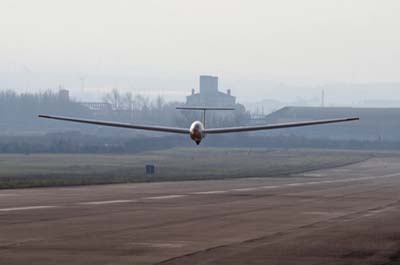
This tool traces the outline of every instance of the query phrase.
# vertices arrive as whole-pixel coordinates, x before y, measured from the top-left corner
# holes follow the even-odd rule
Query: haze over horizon
[[[219,75],[221,90],[230,88],[239,101],[246,102],[269,98],[285,101],[319,97],[321,89],[325,89],[330,102],[337,104],[351,104],[370,99],[400,100],[400,75],[400,35],[398,34],[400,2],[393,0],[384,1],[368,0],[338,1],[333,0],[279,1],[176,1],[78,1],[23,0],[17,1],[4,0],[0,5],[0,89],[16,89],[20,91],[33,91],[55,88],[62,85],[71,90],[74,97],[95,97],[113,88],[151,95],[162,95],[170,99],[182,99],[189,93],[191,88],[198,88],[198,75],[203,74]],[[365,84],[353,86],[347,84]],[[82,93],[82,85],[86,92]]]

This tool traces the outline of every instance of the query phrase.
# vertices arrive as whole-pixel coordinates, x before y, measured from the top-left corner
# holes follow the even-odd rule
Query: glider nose
[[[197,145],[200,144],[201,140],[202,140],[203,136],[202,132],[199,130],[194,130],[190,132],[190,135],[191,139],[197,143]]]
[[[199,145],[204,136],[203,131],[204,128],[201,123],[197,121],[193,123],[190,129],[190,136],[192,140],[196,142],[197,145]]]

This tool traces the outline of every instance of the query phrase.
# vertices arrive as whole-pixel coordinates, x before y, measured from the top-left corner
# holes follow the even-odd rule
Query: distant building
[[[68,101],[70,100],[69,95],[69,90],[65,89],[61,87],[60,88],[58,94],[60,99],[64,101]]]
[[[192,106],[204,106],[225,107],[233,107],[236,103],[236,97],[232,96],[229,88],[226,93],[220,92],[218,89],[218,77],[206,75],[202,75],[200,78],[200,89],[199,93],[195,93],[195,89],[192,89],[192,94],[186,97],[186,104]]]
[[[294,135],[309,138],[353,140],[386,141],[400,141],[400,119],[400,108],[362,108],[340,107],[285,107],[266,116],[263,121],[256,121],[259,123],[281,123],[298,121],[328,119],[350,117],[360,117],[360,121],[354,122],[315,126],[282,130],[271,131],[270,134],[281,134]]]
[[[87,108],[92,112],[94,116],[99,116],[107,114],[111,112],[112,110],[112,106],[110,103],[100,102],[80,102],[81,105]]]

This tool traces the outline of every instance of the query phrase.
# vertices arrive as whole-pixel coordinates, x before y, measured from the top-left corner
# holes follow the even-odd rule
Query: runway
[[[400,250],[400,157],[381,157],[345,167],[310,172],[288,177],[235,179],[229,180],[173,182],[33,189],[0,191],[0,264],[233,264],[388,264]]]

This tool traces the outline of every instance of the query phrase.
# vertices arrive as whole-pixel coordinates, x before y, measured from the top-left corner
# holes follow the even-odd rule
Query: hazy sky
[[[276,89],[276,84],[282,83],[316,87],[327,83],[348,82],[352,83],[391,82],[400,82],[400,0],[299,0],[262,1],[208,0],[197,1],[185,0],[110,0],[106,1],[96,0],[0,0],[0,88],[25,88],[32,89],[54,87],[61,84],[77,91],[84,76],[87,89],[107,89],[114,87],[181,96],[197,85],[198,74],[213,74],[221,77],[222,86],[233,89],[234,93],[246,100],[255,100],[261,97],[291,99],[299,96],[312,97],[318,92],[316,88],[297,90]],[[346,96],[349,102],[357,100],[356,94],[340,89],[330,92],[340,98]],[[400,97],[400,91],[394,95],[383,90],[383,97]],[[366,93],[375,98],[380,91],[366,89]]]

